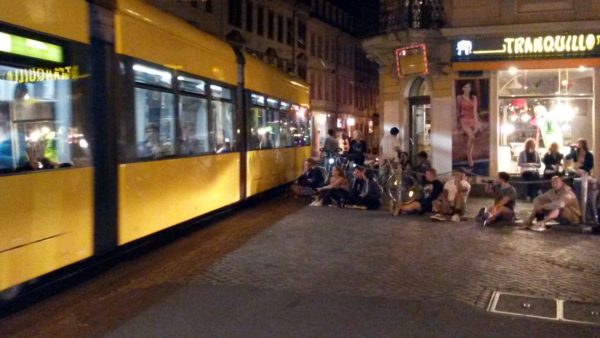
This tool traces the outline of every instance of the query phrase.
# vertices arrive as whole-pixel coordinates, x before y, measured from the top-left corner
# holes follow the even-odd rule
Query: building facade
[[[367,58],[356,32],[357,18],[352,13],[337,6],[331,1],[315,0],[298,0],[294,1],[276,0],[212,0],[198,1],[180,0],[174,1],[146,0],[150,3],[185,20],[196,27],[228,41],[258,58],[308,82],[310,89],[314,149],[312,154],[317,155],[329,128],[337,129],[340,134],[350,135],[355,129],[363,132],[370,148],[376,148],[379,133],[376,129],[378,122],[377,104],[378,92],[378,65]]]
[[[381,34],[364,40],[363,44],[369,55],[380,64],[380,87],[384,130],[399,125],[404,149],[415,153],[424,149],[431,154],[433,165],[441,172],[449,172],[454,167],[461,167],[477,175],[494,175],[500,171],[518,173],[517,158],[527,139],[533,139],[538,146],[538,151],[542,156],[552,143],[557,143],[563,154],[580,138],[586,139],[591,149],[600,149],[600,139],[595,131],[600,117],[600,86],[600,2],[579,0],[506,0],[484,1],[447,0],[443,1],[382,0]],[[595,174],[600,174],[600,168],[596,165]]]

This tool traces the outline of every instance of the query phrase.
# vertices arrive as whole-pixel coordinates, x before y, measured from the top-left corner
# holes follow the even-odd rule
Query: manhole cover
[[[563,321],[576,322],[586,324],[600,325],[600,303],[591,303],[576,301],[567,301],[560,299],[551,299],[497,291],[493,291],[487,310],[491,312],[531,317]]]
[[[564,301],[564,312],[563,317],[567,320],[600,324],[600,304],[596,303],[589,303],[574,301]]]
[[[522,315],[528,316],[548,318],[553,319],[557,319],[557,304],[556,300],[509,294],[499,294],[492,312],[497,312]]]

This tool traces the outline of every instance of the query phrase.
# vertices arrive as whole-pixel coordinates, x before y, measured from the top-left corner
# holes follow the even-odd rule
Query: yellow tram
[[[203,32],[138,0],[118,0],[114,12],[114,46],[118,72],[114,89],[118,130],[114,131],[118,151],[116,193],[117,216],[113,225],[94,224],[94,163],[102,154],[93,152],[95,127],[90,116],[90,34],[89,6],[85,0],[23,0],[19,2],[0,0],[0,192],[0,291],[7,292],[32,279],[93,256],[99,228],[111,225],[116,235],[115,248],[181,223],[235,204],[247,198],[289,182],[301,173],[303,159],[310,155],[310,128],[308,112],[308,88],[305,84]]]

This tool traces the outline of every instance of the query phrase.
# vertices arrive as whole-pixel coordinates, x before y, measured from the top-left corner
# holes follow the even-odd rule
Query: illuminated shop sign
[[[570,34],[527,36],[517,36],[500,38],[478,39],[471,40],[467,39],[456,41],[453,45],[453,61],[471,61],[517,59],[548,58],[593,57],[600,56],[600,34],[586,33],[588,34]]]
[[[23,37],[11,34],[0,32],[0,52],[2,52],[35,58],[58,63],[63,62],[63,50],[61,46]]]
[[[405,76],[421,74],[423,75],[428,73],[428,65],[426,45],[424,44],[419,44],[415,45],[407,46],[396,49],[395,53],[397,65],[397,72],[400,77]]]
[[[0,74],[0,80],[12,81],[19,83],[29,83],[46,81],[75,79],[79,77],[79,70],[78,66],[66,66],[64,67],[57,67],[53,69],[43,68],[16,69],[7,71],[6,73]]]

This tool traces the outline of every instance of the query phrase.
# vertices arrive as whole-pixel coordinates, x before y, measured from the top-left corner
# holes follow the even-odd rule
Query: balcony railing
[[[412,29],[438,29],[444,26],[446,22],[446,18],[443,7],[440,0],[382,0],[380,4],[380,28],[381,32],[388,32],[397,30]]]

